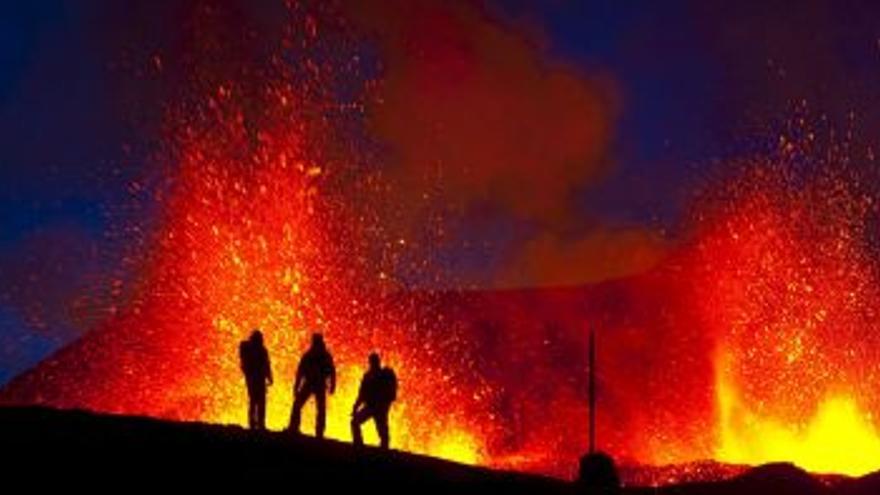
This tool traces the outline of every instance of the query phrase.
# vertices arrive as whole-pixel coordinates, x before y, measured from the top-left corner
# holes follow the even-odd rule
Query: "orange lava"
[[[813,413],[807,414],[801,423],[791,423],[772,417],[764,417],[742,402],[735,388],[726,383],[721,371],[717,391],[720,416],[720,442],[716,451],[716,459],[725,462],[754,465],[772,462],[790,462],[810,472],[842,474],[857,476],[864,475],[880,469],[880,435],[871,414],[864,411],[851,394],[829,395],[821,399]]]
[[[395,315],[384,315],[382,273],[359,265],[348,245],[334,244],[322,225],[331,215],[313,184],[321,174],[321,167],[297,161],[296,136],[286,136],[280,141],[273,141],[250,176],[227,175],[230,164],[206,162],[205,153],[194,144],[186,150],[181,168],[179,195],[171,200],[175,214],[162,236],[164,261],[160,261],[160,286],[190,303],[193,310],[184,326],[169,328],[167,346],[180,346],[176,333],[196,333],[203,340],[194,351],[203,353],[202,367],[179,370],[188,379],[165,393],[185,401],[187,397],[203,397],[199,409],[181,409],[176,413],[183,418],[225,423],[244,424],[246,406],[240,369],[233,348],[255,328],[263,329],[278,383],[269,392],[267,426],[278,430],[286,428],[292,400],[291,385],[296,364],[312,331],[323,331],[339,365],[338,391],[329,404],[328,437],[346,440],[350,438],[348,419],[368,352],[377,348],[402,377],[401,398],[393,410],[391,424],[396,448],[437,455],[471,463],[480,462],[480,445],[456,414],[434,415],[448,399],[437,354]],[[306,415],[305,429],[310,432],[312,415]],[[437,380],[413,378],[435,376]],[[358,235],[352,228],[346,235]],[[163,311],[160,305],[149,310]]]
[[[869,236],[877,215],[871,197],[860,191],[857,177],[844,175],[839,167],[826,167],[797,184],[790,165],[759,161],[741,183],[716,231],[705,236],[702,247],[707,276],[703,310],[718,339],[714,359],[718,441],[713,456],[720,461],[747,464],[787,461],[813,472],[861,475],[880,469],[880,419],[876,415],[880,382],[875,304],[880,297],[880,282]]]

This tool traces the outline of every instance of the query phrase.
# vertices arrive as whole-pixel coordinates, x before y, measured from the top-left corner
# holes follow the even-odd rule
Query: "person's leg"
[[[291,412],[290,421],[288,429],[295,433],[299,433],[300,430],[301,414],[302,409],[310,394],[307,390],[301,390],[295,394],[294,401]]]
[[[266,390],[264,387],[260,392],[255,401],[255,419],[258,429],[262,430],[266,429],[265,425],[266,411]]]
[[[378,408],[374,416],[374,419],[378,435],[380,439],[380,446],[384,449],[388,449],[390,441],[389,436],[388,416],[389,410],[386,406],[381,408]]]
[[[316,438],[324,438],[324,433],[326,421],[326,398],[325,391],[323,388],[315,391],[317,412],[316,423]]]
[[[352,440],[354,445],[359,446],[363,445],[363,441],[361,431],[361,425],[371,417],[371,410],[364,408],[352,415],[351,424]]]
[[[254,391],[252,386],[249,382],[247,385],[248,403],[248,425],[249,429],[255,429],[255,402]]]

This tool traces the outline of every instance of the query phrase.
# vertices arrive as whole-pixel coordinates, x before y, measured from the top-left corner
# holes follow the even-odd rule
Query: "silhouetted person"
[[[353,407],[351,424],[353,443],[358,446],[363,444],[360,425],[372,418],[374,420],[382,448],[386,450],[389,446],[388,414],[392,403],[396,398],[397,388],[397,379],[392,369],[387,367],[383,368],[378,354],[374,352],[369,355],[369,368],[362,378],[358,395]]]
[[[316,429],[316,437],[323,438],[326,419],[326,392],[333,394],[335,390],[336,380],[336,373],[332,357],[326,348],[322,335],[315,333],[312,337],[311,346],[300,360],[297,371],[294,386],[294,401],[291,413],[289,429],[295,433],[299,433],[302,408],[310,397],[314,394],[317,408]]]
[[[265,429],[266,402],[267,386],[273,384],[271,366],[268,354],[263,342],[263,336],[259,330],[254,330],[248,340],[242,341],[239,346],[240,365],[245,377],[249,401],[248,414],[248,424],[251,429],[260,430]]]

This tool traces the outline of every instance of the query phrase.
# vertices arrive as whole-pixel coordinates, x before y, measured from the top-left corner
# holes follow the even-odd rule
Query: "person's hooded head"
[[[311,346],[316,349],[321,349],[321,350],[325,349],[325,345],[323,335],[319,333],[313,333],[311,342]]]
[[[381,367],[381,362],[379,354],[376,352],[372,352],[369,356],[368,360],[369,362],[369,366],[371,370],[379,370]]]

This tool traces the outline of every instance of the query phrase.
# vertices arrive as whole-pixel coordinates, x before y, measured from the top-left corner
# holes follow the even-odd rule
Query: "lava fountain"
[[[236,347],[256,327],[264,332],[277,383],[269,392],[267,422],[273,430],[287,427],[295,368],[312,332],[323,332],[340,368],[337,391],[329,406],[327,436],[349,439],[348,415],[369,353],[377,349],[401,377],[400,400],[391,417],[394,447],[472,463],[482,461],[482,439],[466,422],[480,389],[479,381],[460,372],[467,365],[452,366],[457,344],[454,334],[430,336],[421,331],[435,315],[407,304],[397,294],[401,288],[389,276],[407,240],[386,238],[368,198],[381,186],[371,173],[355,168],[362,163],[339,131],[349,116],[360,112],[357,100],[340,102],[346,85],[364,78],[329,62],[353,58],[332,7],[306,10],[292,1],[286,7],[287,23],[276,33],[253,37],[253,27],[233,9],[218,8],[210,2],[192,8],[197,25],[182,54],[152,57],[150,63],[158,72],[178,71],[168,79],[185,84],[166,105],[160,150],[156,155],[158,181],[131,186],[138,191],[147,190],[157,215],[148,230],[137,224],[122,226],[126,235],[141,241],[145,248],[131,257],[135,275],[116,314],[88,337],[46,362],[47,383],[30,402],[192,421],[244,424],[246,405]],[[74,370],[58,371],[67,358],[78,362]],[[313,428],[306,410],[304,430]],[[326,27],[329,33],[322,39],[317,32]]]
[[[774,461],[789,461],[814,472],[864,474],[880,468],[880,422],[873,412],[878,408],[880,340],[876,328],[876,303],[879,293],[876,247],[872,243],[877,223],[875,198],[861,186],[859,174],[846,172],[845,157],[835,156],[812,172],[798,171],[792,163],[764,161],[749,164],[749,176],[737,181],[722,220],[702,236],[696,263],[705,270],[699,302],[708,329],[718,336],[714,356],[719,438],[715,454],[718,460],[751,464]]]

